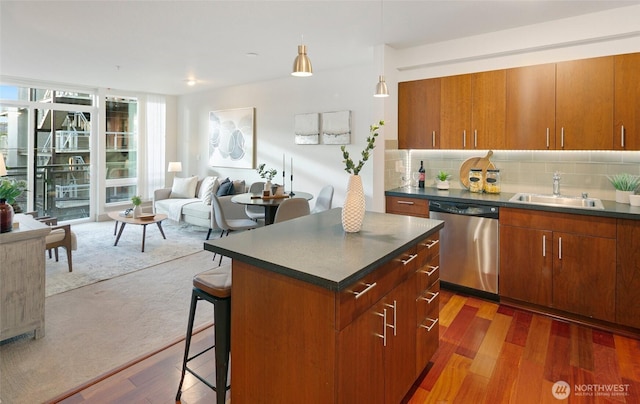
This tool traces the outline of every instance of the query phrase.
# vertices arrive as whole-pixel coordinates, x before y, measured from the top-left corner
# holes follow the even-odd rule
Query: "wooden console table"
[[[28,216],[17,214],[14,219],[14,229],[10,232],[0,234],[0,298],[0,341],[35,330],[35,339],[42,338],[45,334],[45,244],[45,238],[50,232],[50,227]],[[18,222],[20,227],[15,228]]]

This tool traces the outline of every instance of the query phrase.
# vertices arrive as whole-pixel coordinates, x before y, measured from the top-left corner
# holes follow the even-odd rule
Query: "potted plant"
[[[258,166],[257,171],[261,178],[266,179],[266,181],[264,187],[264,191],[269,191],[267,192],[271,193],[272,185],[271,181],[277,174],[277,170],[272,168],[270,169],[266,169],[266,165],[267,164],[263,163]]]
[[[142,202],[141,197],[142,196],[135,196],[131,197],[131,200],[134,206],[133,213],[133,217],[136,218],[140,217],[141,213],[141,206],[140,206]]]
[[[443,170],[440,170],[436,176],[436,185],[437,189],[442,190],[448,190],[450,186],[449,181],[451,177],[451,175],[447,172]]]
[[[4,180],[0,180],[0,233],[8,232],[12,231],[13,223],[14,210],[12,206],[15,202],[15,199],[21,195],[26,189],[27,185],[26,181],[22,180],[2,179]]]
[[[359,173],[368,159],[371,151],[375,146],[375,139],[378,135],[377,130],[385,124],[382,119],[377,125],[370,125],[370,135],[367,139],[367,145],[361,153],[362,159],[355,165],[344,145],[340,147],[343,154],[345,167],[345,171],[351,174],[342,211],[342,223],[344,231],[350,233],[359,232],[361,228],[365,213],[365,198],[361,179]]]
[[[633,195],[640,185],[640,177],[636,176],[626,173],[620,173],[612,176],[607,176],[607,177],[616,190],[616,202],[629,204],[629,195]]]

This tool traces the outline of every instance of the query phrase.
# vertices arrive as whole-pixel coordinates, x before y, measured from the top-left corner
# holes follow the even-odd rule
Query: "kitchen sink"
[[[531,193],[517,193],[508,201],[513,202],[553,206],[568,207],[590,209],[604,209],[604,207],[601,200],[596,198],[583,197],[579,197],[560,195],[537,194]]]

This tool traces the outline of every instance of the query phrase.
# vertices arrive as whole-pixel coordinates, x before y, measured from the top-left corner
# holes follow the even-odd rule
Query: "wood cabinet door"
[[[554,232],[553,295],[553,306],[558,309],[573,313],[611,322],[615,322],[616,252],[616,239],[588,236],[559,232]]]
[[[506,73],[506,106],[505,141],[507,149],[524,150],[546,150],[555,148],[555,108],[556,64],[545,64],[509,69]]]
[[[471,114],[471,74],[451,76],[441,78],[441,107],[440,128],[441,132],[440,141],[440,148],[445,149],[455,149],[472,148],[472,143],[470,142]]]
[[[526,302],[550,307],[552,302],[552,276],[553,254],[552,231],[500,225],[500,261],[499,294],[502,296]]]
[[[556,63],[556,149],[577,150],[613,150],[613,108],[614,86],[614,56],[603,57]]]
[[[615,61],[615,95],[614,118],[614,149],[619,150],[640,150],[640,102],[640,53],[632,53],[634,54],[617,55],[614,57]]]
[[[383,403],[385,395],[384,357],[383,352],[385,348],[383,338],[385,326],[383,312],[386,307],[380,302],[356,319],[339,333],[337,346],[338,368],[338,374],[337,381],[339,402],[347,404],[359,402],[368,403]],[[390,311],[387,309],[387,322]],[[388,329],[386,339],[389,339]]]
[[[626,220],[618,219],[617,224],[617,249],[616,282],[617,286],[616,291],[616,322],[623,325],[640,328],[640,300],[639,296],[640,284],[640,248],[638,248],[638,240],[640,240],[640,221],[634,220]]]
[[[432,149],[439,148],[440,122],[440,79],[437,78],[398,83],[398,145],[399,149]]]
[[[468,148],[475,149],[505,149],[505,126],[506,104],[506,70],[497,70],[472,74],[471,79],[471,127],[473,132],[471,135],[471,143]]]
[[[409,280],[404,281],[383,299],[383,304],[387,311],[387,345],[384,352],[385,388],[385,403],[400,403],[415,381],[416,340],[415,321],[416,317],[415,282],[414,274]]]

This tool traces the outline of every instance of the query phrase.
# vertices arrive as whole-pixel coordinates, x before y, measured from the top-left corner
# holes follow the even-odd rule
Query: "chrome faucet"
[[[557,171],[556,171],[553,176],[553,195],[556,196],[560,196],[560,181],[561,177],[559,172]]]

